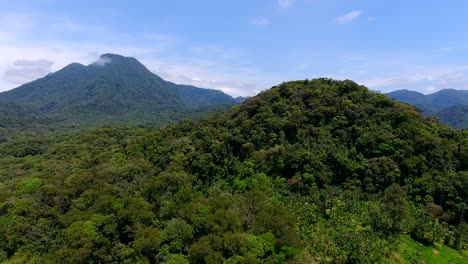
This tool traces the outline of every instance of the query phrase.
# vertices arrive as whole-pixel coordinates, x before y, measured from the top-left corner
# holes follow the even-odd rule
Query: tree
[[[393,184],[385,190],[384,195],[380,202],[374,203],[374,204],[371,210],[371,214],[373,227],[376,231],[380,231],[387,234],[392,234],[405,233],[411,230],[414,224],[414,220],[411,211],[411,206],[408,200],[407,195],[403,188],[397,184]]]

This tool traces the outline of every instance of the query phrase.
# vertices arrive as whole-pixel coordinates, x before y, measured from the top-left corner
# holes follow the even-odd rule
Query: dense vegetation
[[[406,90],[399,90],[386,94],[390,97],[402,102],[410,104],[417,107],[425,116],[435,116],[439,118],[442,123],[446,124],[459,129],[468,128],[468,91],[464,90],[444,89],[434,93],[426,95],[418,92]]]
[[[459,129],[468,128],[468,105],[457,105],[455,106],[449,107],[438,112],[437,112],[436,116],[438,116],[443,123]]]
[[[197,123],[188,121],[161,129],[137,128],[107,128],[54,138],[11,140],[0,145],[0,238],[0,259],[15,263],[361,263],[430,263],[426,253],[420,255],[419,243],[426,245],[441,245],[440,252],[450,252],[450,258],[443,259],[448,263],[466,263],[467,236],[468,170],[468,130],[457,131],[442,125],[432,118],[423,118],[414,108],[368,90],[351,81],[317,79],[284,83],[252,98],[226,112]]]
[[[220,91],[175,84],[167,82],[151,72],[136,59],[113,54],[103,54],[97,62],[86,66],[77,63],[73,63],[56,72],[7,92],[0,93],[0,114],[3,105],[13,106],[26,115],[27,119],[34,120],[39,118],[48,122],[51,128],[100,126],[106,125],[149,124],[158,126],[173,123],[191,117],[205,117],[219,109],[219,105],[233,105],[238,103],[236,99]],[[8,115],[13,116],[19,111],[9,111]]]

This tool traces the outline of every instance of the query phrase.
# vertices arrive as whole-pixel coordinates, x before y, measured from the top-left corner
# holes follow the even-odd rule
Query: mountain
[[[436,116],[440,118],[442,123],[450,125],[457,128],[468,128],[466,121],[468,117],[463,109],[468,108],[468,90],[443,89],[437,92],[427,95],[418,92],[407,90],[400,90],[388,93],[386,95],[399,101],[410,104],[420,109],[423,114],[427,116]]]
[[[246,97],[238,96],[240,97],[235,97],[234,99],[237,103],[241,103],[245,101],[251,97]]]
[[[443,89],[437,92],[427,95],[427,96],[432,107],[437,111],[438,111],[454,106],[459,105],[463,105],[468,106],[468,90]]]
[[[414,108],[374,92],[349,80],[316,79],[286,82],[267,90],[222,114],[215,115],[198,122],[187,121],[161,128],[128,128],[112,127],[84,131],[68,136],[29,140],[17,140],[0,145],[0,261],[8,263],[466,263],[468,202],[468,130],[456,130],[439,124],[435,118],[424,118]]]
[[[401,101],[406,103],[410,102],[413,104],[418,104],[422,105],[427,103],[427,100],[426,96],[422,93],[414,91],[403,89],[404,90],[399,90],[388,93],[387,92],[387,96],[388,96],[399,101]]]
[[[103,54],[96,62],[86,66],[77,63],[73,63],[58,71],[9,91],[0,94],[0,102],[12,104],[30,109],[37,115],[53,118],[63,123],[76,124],[143,124],[147,123],[162,124],[172,123],[178,120],[189,117],[194,113],[200,112],[197,108],[202,107],[206,110],[213,106],[227,104],[237,104],[234,99],[220,91],[197,88],[192,86],[178,85],[167,82],[147,69],[147,68],[134,58],[111,54]]]
[[[424,94],[415,91],[405,90],[398,90],[385,94],[391,98],[392,98],[401,102],[407,103],[417,107],[419,109],[424,113],[429,114],[433,112],[434,110],[430,103],[428,99]]]
[[[166,82],[168,86],[172,88],[177,92],[181,99],[184,104],[193,107],[204,107],[222,104],[235,104],[239,103],[237,100],[221,91],[212,89],[204,89],[200,88],[190,85],[180,85],[170,82]]]
[[[461,129],[464,128],[468,128],[468,105],[456,105],[444,109],[436,113],[436,114],[444,124],[447,124],[455,128]]]
[[[417,106],[421,106],[425,109],[432,111],[437,112],[449,107],[457,105],[468,105],[468,90],[443,89],[437,92],[431,94],[425,95],[421,93],[415,91],[405,90],[398,90],[393,92],[387,93],[387,96],[402,102]]]

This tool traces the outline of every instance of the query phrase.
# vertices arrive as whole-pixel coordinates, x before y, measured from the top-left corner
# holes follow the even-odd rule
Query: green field
[[[400,238],[400,252],[396,255],[394,259],[396,263],[415,263],[438,264],[459,264],[468,263],[468,252],[465,250],[461,252],[441,244],[436,244],[428,246],[414,240],[408,235],[402,235]]]

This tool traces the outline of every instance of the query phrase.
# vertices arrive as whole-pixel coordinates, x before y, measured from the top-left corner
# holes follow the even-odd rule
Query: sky
[[[374,90],[385,92],[401,89],[406,89],[429,93],[445,88],[468,89],[468,1],[464,0],[399,0],[387,1],[365,0],[196,0],[147,1],[85,0],[76,1],[60,0],[0,0],[0,91],[8,90],[58,70],[75,61],[87,65],[96,61],[101,54],[112,53],[135,57],[156,74],[169,81],[221,90],[233,96],[250,96],[285,81],[325,77],[337,79],[351,79]]]

